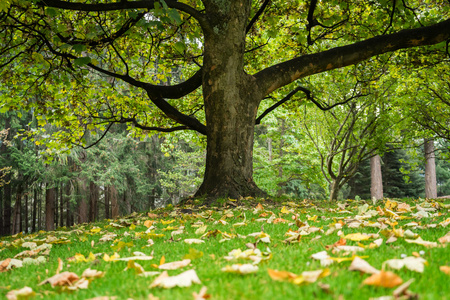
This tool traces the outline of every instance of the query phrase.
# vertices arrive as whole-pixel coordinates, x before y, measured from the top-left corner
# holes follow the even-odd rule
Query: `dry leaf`
[[[8,300],[27,299],[30,297],[34,297],[36,293],[32,290],[32,288],[26,286],[21,289],[17,290],[13,290],[9,291],[6,295],[6,297]]]
[[[4,272],[7,271],[9,265],[11,261],[11,258],[7,258],[6,260],[0,262],[0,272]]]
[[[127,267],[123,270],[125,271],[130,270],[134,270],[135,272],[135,274],[141,274],[145,272],[144,268],[139,264],[132,260],[129,260],[127,264]]]
[[[370,236],[366,235],[368,234],[357,233],[353,233],[351,234],[347,234],[344,238],[349,240],[356,241],[361,241],[370,239]]]
[[[401,285],[395,290],[394,289],[393,295],[396,299],[401,296],[405,294],[407,291],[409,287],[415,279],[413,278],[411,278],[411,279]]]
[[[89,268],[85,270],[84,270],[81,276],[81,277],[88,278],[99,278],[104,276],[104,272],[96,270],[94,270]]]
[[[381,271],[378,273],[374,274],[363,281],[363,284],[377,286],[379,286],[387,288],[391,288],[399,285],[403,283],[402,279],[397,275],[391,272],[387,271]]]
[[[58,260],[58,266],[56,271],[56,275],[57,274],[61,273],[59,272],[62,271],[63,267],[63,262],[59,257]]]
[[[297,277],[297,275],[293,273],[286,271],[280,271],[271,269],[267,269],[269,275],[273,280],[284,281],[292,280]]]
[[[422,245],[428,248],[436,247],[439,245],[435,242],[424,241],[421,237],[418,238],[413,240],[411,239],[405,239],[405,241],[409,243],[413,243],[417,244]]]
[[[206,243],[203,240],[197,239],[185,239],[184,242],[188,244],[197,244]]]
[[[161,275],[156,278],[150,286],[150,288],[156,287],[171,288],[176,286],[181,287],[189,287],[194,283],[201,284],[201,282],[196,274],[195,270],[188,270],[178,275],[170,277],[165,270]]]
[[[446,235],[438,239],[438,240],[441,244],[450,243],[450,233],[449,231]]]
[[[181,268],[186,266],[190,264],[191,260],[189,259],[183,259],[185,260],[167,263],[159,265],[159,267],[157,268],[164,270],[173,270]]]
[[[440,266],[440,267],[439,269],[443,272],[448,275],[450,275],[450,266]]]
[[[241,275],[255,273],[258,271],[258,267],[256,265],[250,264],[234,264],[230,266],[228,265],[221,269],[224,272],[234,273],[239,274],[243,274]]]
[[[195,293],[194,291],[193,294],[194,300],[202,300],[207,299],[211,297],[209,294],[206,294],[207,290],[207,287],[205,286],[203,286],[197,295],[196,291]]]
[[[349,265],[349,270],[352,271],[358,271],[370,274],[375,274],[380,272],[380,271],[371,266],[368,262],[363,259],[359,257],[355,257],[350,266]]]
[[[79,278],[75,273],[66,271],[59,274],[57,274],[45,280],[38,284],[38,285],[42,285],[48,283],[50,283],[52,287],[59,286],[68,286],[79,280]]]
[[[390,267],[397,270],[402,268],[405,267],[410,270],[413,271],[421,273],[424,271],[424,265],[426,262],[426,260],[420,257],[416,257],[410,256],[412,257],[408,257],[401,259],[393,259],[385,261],[383,264],[387,264]]]

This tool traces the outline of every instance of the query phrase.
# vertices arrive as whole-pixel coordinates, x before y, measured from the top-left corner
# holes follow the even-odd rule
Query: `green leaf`
[[[176,42],[174,45],[175,49],[180,52],[184,52],[184,51],[186,48],[185,44],[181,42]]]
[[[90,63],[91,62],[91,58],[89,57],[82,57],[78,58],[73,61],[74,65],[78,66],[82,66]]]
[[[181,17],[177,10],[173,9],[171,9],[168,14],[171,19],[176,22],[177,26],[178,25],[182,23],[182,21]]]
[[[57,15],[57,11],[53,8],[47,7],[49,8],[46,8],[45,12],[48,16],[52,17]]]

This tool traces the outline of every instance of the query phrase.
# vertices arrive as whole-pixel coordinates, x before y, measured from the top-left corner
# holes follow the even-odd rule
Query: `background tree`
[[[128,123],[139,129],[166,131],[191,129],[207,136],[206,165],[203,182],[196,194],[213,197],[228,196],[235,197],[264,194],[252,180],[252,153],[255,121],[262,100],[275,91],[307,76],[354,64],[380,54],[407,48],[441,43],[450,37],[449,3],[431,1],[424,5],[413,5],[407,1],[380,4],[372,1],[362,1],[355,4],[344,1],[322,3],[317,1],[220,1],[212,0],[179,2],[170,0],[160,2],[151,0],[143,1],[72,2],[57,0],[36,1],[10,0],[1,5],[0,25],[1,53],[1,76],[10,87],[4,94],[4,111],[20,106],[35,109],[40,118],[39,123],[51,122],[66,129],[53,136],[71,143],[85,143],[84,131],[107,130],[112,123]],[[167,78],[173,75],[174,65],[182,74],[183,82],[167,85]],[[39,95],[46,100],[23,99],[25,95]]]

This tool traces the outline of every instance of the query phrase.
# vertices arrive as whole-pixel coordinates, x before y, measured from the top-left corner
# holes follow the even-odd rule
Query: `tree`
[[[22,106],[39,110],[41,123],[50,122],[67,127],[57,137],[73,143],[84,143],[84,133],[70,124],[79,124],[83,130],[108,129],[112,123],[127,123],[144,130],[171,131],[185,129],[195,130],[207,137],[206,167],[203,182],[195,195],[214,198],[225,196],[233,197],[263,195],[252,178],[252,154],[255,123],[262,121],[257,115],[262,100],[275,91],[307,76],[358,63],[380,54],[413,47],[438,44],[450,38],[449,3],[430,1],[414,10],[410,3],[363,1],[354,4],[347,1],[320,2],[316,1],[261,1],[243,1],[195,0],[181,2],[170,0],[113,1],[9,0],[2,4],[0,31],[1,76],[9,87],[5,93],[6,109]],[[184,76],[189,76],[184,82],[168,85],[168,79],[180,67]],[[40,94],[44,100],[23,100],[25,93]],[[197,90],[201,86],[201,102]],[[276,102],[268,111],[278,106]]]
[[[375,155],[370,159],[371,173],[371,198],[376,200],[383,199],[383,184],[382,180],[381,163],[381,159],[380,155]]]
[[[424,144],[425,166],[425,197],[430,198],[436,198],[437,196],[436,168],[435,158],[434,139],[425,139]]]

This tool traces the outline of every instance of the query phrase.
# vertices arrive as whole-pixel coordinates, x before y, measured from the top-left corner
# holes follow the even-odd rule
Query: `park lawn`
[[[404,291],[405,299],[450,299],[450,253],[448,245],[450,241],[450,206],[447,200],[430,200],[386,199],[378,202],[349,200],[336,202],[300,200],[275,201],[260,199],[222,200],[217,207],[202,207],[190,205],[160,209],[151,212],[137,213],[119,219],[80,225],[55,231],[3,238],[0,244],[0,289],[0,296],[13,295],[16,291],[28,286],[33,290],[29,298],[60,299],[87,299],[110,296],[102,299],[294,299],[366,299],[392,295],[402,282],[413,281]],[[189,271],[184,275],[197,275],[200,282],[191,282],[189,278],[178,283],[188,286],[167,288],[157,286],[155,279],[163,273],[159,266],[178,267],[165,263],[184,261],[186,266],[166,271],[170,277]],[[349,271],[349,265],[364,260],[376,269],[374,275],[359,271]],[[6,259],[15,257],[21,261],[39,257],[44,262],[5,269],[12,262]],[[72,280],[56,282],[54,288],[44,280],[65,272]],[[242,274],[223,271],[235,264],[243,264]],[[91,277],[81,278],[86,268],[99,271]],[[313,259],[312,255],[322,252],[331,258],[323,260]],[[233,258],[245,250],[254,259]],[[172,285],[175,279],[169,278],[161,282]],[[395,280],[379,280],[390,274]],[[409,258],[401,261],[387,262],[387,260]],[[31,250],[36,246],[41,246],[42,250]],[[366,281],[371,281],[376,285],[368,285]],[[396,269],[402,263],[407,266]],[[76,281],[75,274],[82,279]]]

